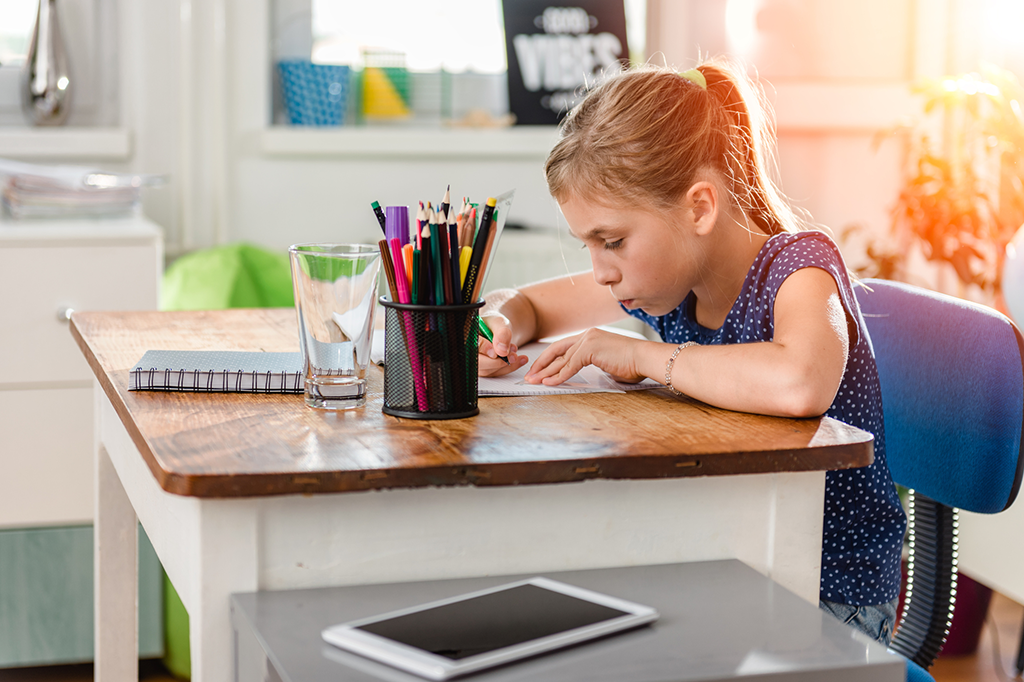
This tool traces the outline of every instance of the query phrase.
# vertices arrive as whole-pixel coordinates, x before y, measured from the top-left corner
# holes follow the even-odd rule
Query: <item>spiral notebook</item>
[[[148,350],[130,371],[129,390],[209,392],[298,393],[303,393],[303,367],[301,354],[297,352],[192,351],[166,350]]]
[[[302,393],[304,387],[302,358],[299,352],[148,350],[130,371],[129,391],[237,392],[264,393]],[[618,393],[661,387],[659,383],[648,379],[636,384],[619,383],[598,367],[588,366],[559,386],[528,384],[523,380],[530,365],[547,343],[532,343],[520,349],[520,353],[530,357],[530,363],[507,375],[500,377],[480,377],[478,381],[478,397],[557,395],[600,392]],[[374,334],[372,358],[375,363],[383,360],[383,334]]]

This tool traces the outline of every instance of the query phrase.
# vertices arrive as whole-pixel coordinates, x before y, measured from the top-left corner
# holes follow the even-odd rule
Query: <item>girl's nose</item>
[[[620,278],[620,274],[617,269],[603,262],[603,259],[595,257],[592,259],[594,278],[596,283],[602,286],[609,286],[618,282]]]

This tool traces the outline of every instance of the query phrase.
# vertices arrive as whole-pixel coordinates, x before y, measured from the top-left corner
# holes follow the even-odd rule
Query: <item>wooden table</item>
[[[71,330],[97,378],[96,675],[101,682],[135,680],[135,523],[141,521],[190,615],[192,672],[195,682],[232,680],[232,650],[228,595],[234,592],[374,583],[735,558],[817,604],[825,470],[869,465],[873,456],[872,435],[831,419],[790,420],[734,413],[675,398],[667,390],[544,397],[481,399],[479,416],[460,421],[412,421],[381,414],[381,370],[369,371],[370,396],[366,408],[340,414],[311,410],[298,395],[209,394],[128,392],[128,371],[147,349],[294,351],[298,347],[294,311],[284,309],[177,313],[74,313]]]

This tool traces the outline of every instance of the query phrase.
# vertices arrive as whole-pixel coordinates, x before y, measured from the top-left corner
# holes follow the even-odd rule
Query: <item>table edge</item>
[[[790,473],[826,470],[791,450],[755,450],[727,453],[708,453],[709,457],[687,454],[632,455],[628,462],[617,456],[587,457],[549,461],[540,473],[532,463],[508,462],[409,468],[398,467],[347,471],[254,473],[243,476],[213,473],[181,474],[165,470],[135,423],[111,376],[105,370],[77,324],[77,318],[91,314],[78,311],[71,316],[70,331],[126,431],[162,490],[179,496],[212,499],[361,492],[375,490],[472,486],[476,487],[575,483],[591,480],[648,480],[733,475],[740,460],[745,474]],[[872,434],[830,417],[815,417],[820,423],[834,422],[840,428],[861,432],[864,438],[852,443],[811,446],[816,453],[835,452],[835,458],[844,457],[848,460],[843,468],[860,468],[874,462],[874,438]],[[633,474],[638,462],[644,465],[645,475]]]

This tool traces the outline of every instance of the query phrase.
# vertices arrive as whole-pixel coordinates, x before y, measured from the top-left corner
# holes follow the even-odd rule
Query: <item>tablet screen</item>
[[[453,660],[458,660],[631,614],[626,612],[531,584],[523,584],[506,589],[359,626],[354,628]]]

